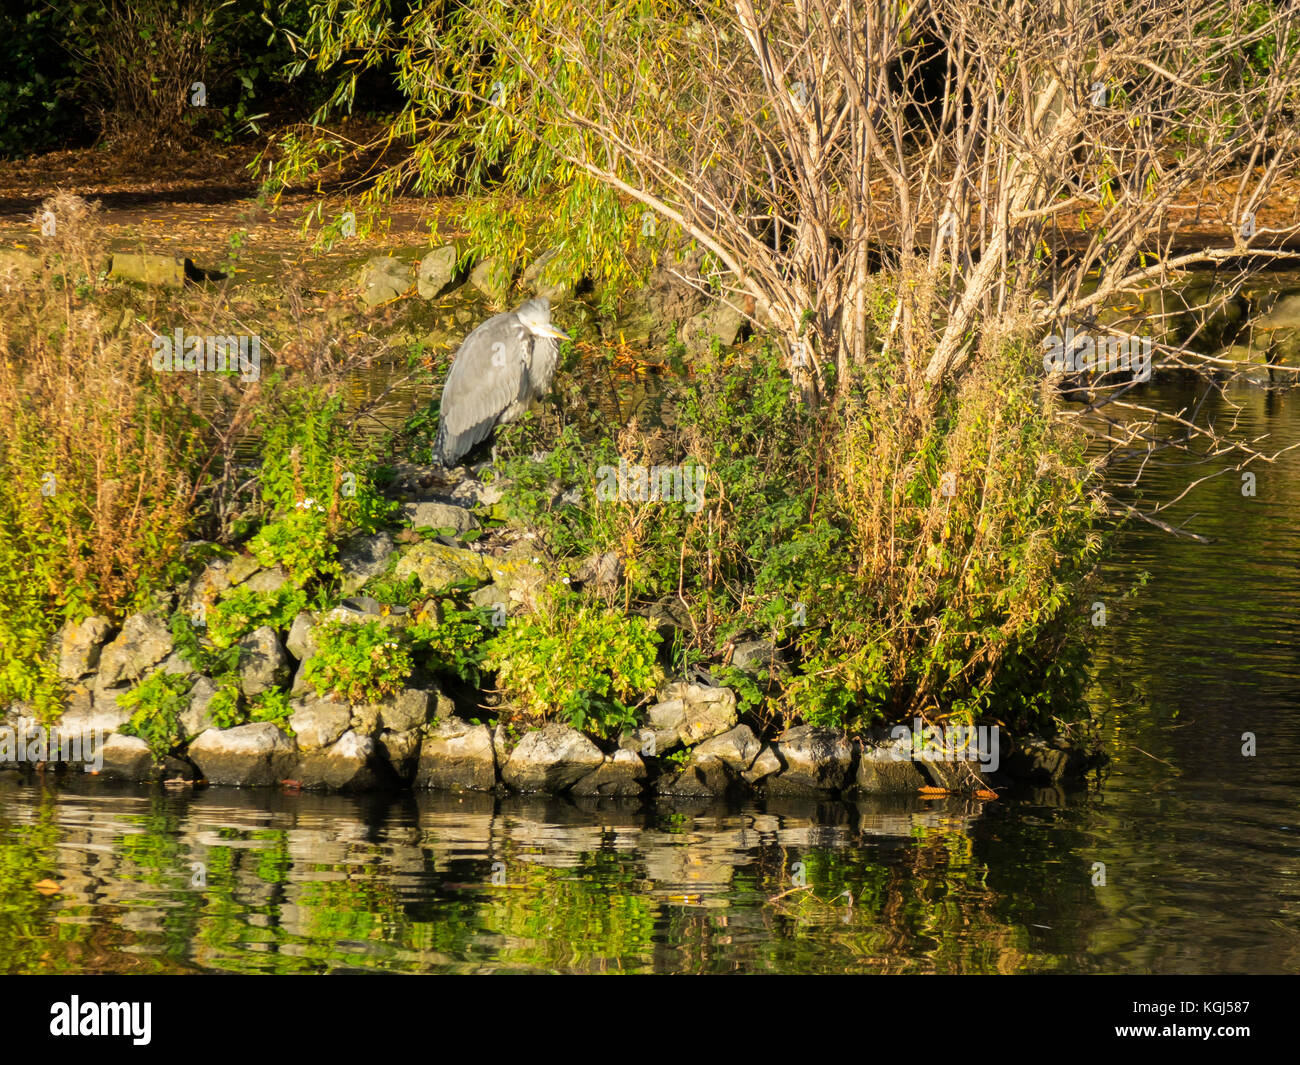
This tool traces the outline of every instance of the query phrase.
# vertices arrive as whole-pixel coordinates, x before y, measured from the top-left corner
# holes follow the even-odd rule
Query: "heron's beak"
[[[546,323],[538,331],[541,335],[551,337],[562,340],[571,340],[570,336],[566,333],[550,323]]]

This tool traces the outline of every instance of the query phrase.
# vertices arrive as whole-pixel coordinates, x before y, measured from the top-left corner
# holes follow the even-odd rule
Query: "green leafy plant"
[[[421,598],[423,586],[418,575],[412,574],[405,578],[397,579],[391,573],[372,578],[360,590],[362,594],[369,596],[381,603],[391,606],[410,606],[418,602]]]
[[[259,479],[263,499],[277,516],[309,515],[322,517],[324,531],[331,535],[348,526],[371,532],[387,521],[398,506],[381,495],[370,478],[372,459],[345,417],[342,397],[318,386],[290,386],[278,378],[271,383],[270,398],[258,413],[256,424],[261,434],[263,458]]]
[[[180,716],[188,708],[193,680],[188,676],[155,672],[118,700],[121,706],[132,711],[132,716],[120,730],[123,735],[138,737],[146,742],[156,762],[160,762],[181,743]]]
[[[490,643],[484,665],[496,671],[498,687],[520,716],[535,721],[557,719],[600,736],[609,736],[636,723],[636,710],[664,679],[657,661],[659,634],[646,620],[593,604],[574,593],[552,589],[532,616],[512,621]]]
[[[315,501],[308,498],[301,507],[278,520],[264,525],[249,542],[249,548],[263,566],[282,566],[294,582],[302,584],[315,579],[341,576],[337,560],[337,549],[330,536],[325,516],[313,509]]]
[[[337,619],[322,626],[317,637],[317,652],[305,662],[305,679],[320,695],[335,694],[351,702],[374,702],[399,691],[410,676],[413,668],[409,636],[374,620],[355,624]]]
[[[226,593],[206,614],[208,637],[217,649],[227,648],[252,631],[264,625],[279,630],[287,629],[297,614],[308,607],[309,597],[302,589],[287,585],[270,592],[256,591],[240,586]]]
[[[476,686],[480,683],[482,665],[486,653],[485,644],[493,630],[490,612],[480,607],[463,607],[452,599],[445,599],[437,605],[436,616],[422,618],[408,630],[417,654],[431,672],[453,673],[467,683]]]
[[[248,715],[251,720],[257,722],[269,722],[275,724],[283,731],[290,735],[294,734],[289,722],[293,709],[290,704],[290,694],[280,688],[272,688],[252,698],[248,710]]]
[[[237,673],[226,673],[217,680],[217,689],[208,705],[207,712],[216,727],[222,729],[235,727],[248,721],[243,701],[243,697]]]

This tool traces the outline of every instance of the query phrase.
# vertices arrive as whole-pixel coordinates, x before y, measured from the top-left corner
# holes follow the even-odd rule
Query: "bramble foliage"
[[[138,737],[147,743],[155,761],[159,762],[181,744],[180,715],[189,707],[192,678],[159,671],[152,674],[120,699],[120,706],[132,712],[132,716],[120,730],[123,735]]]
[[[841,407],[812,411],[793,400],[783,368],[770,351],[703,366],[681,395],[674,431],[626,432],[618,441],[583,442],[569,430],[542,464],[523,457],[535,446],[526,428],[512,429],[501,459],[514,512],[539,530],[561,560],[614,550],[625,564],[621,586],[603,593],[611,604],[634,609],[665,597],[684,597],[694,628],[674,666],[717,655],[728,640],[754,632],[776,640],[796,662],[793,675],[784,681],[768,676],[740,685],[744,706],[792,720],[853,728],[938,707],[960,720],[992,715],[1003,721],[1043,726],[1077,694],[1082,675],[1082,655],[1066,638],[1082,624],[1079,597],[1098,559],[1100,538],[1093,528],[1100,514],[1081,440],[1060,425],[1029,372],[1033,351],[1013,344],[986,354],[960,385],[943,393],[932,410],[909,404],[891,360],[878,361],[851,383]],[[598,500],[595,491],[599,466],[617,463],[620,452],[630,464],[689,464],[708,470],[703,506],[693,514],[681,502]],[[579,490],[579,505],[560,503],[558,488]]]
[[[381,496],[369,476],[371,461],[344,418],[342,398],[316,386],[292,387],[278,380],[272,382],[269,399],[257,413],[256,424],[261,436],[263,457],[259,478],[262,497],[273,518],[256,533],[248,546],[263,566],[282,565],[297,585],[339,577],[335,539],[346,528],[373,533],[392,513],[397,506]]]
[[[493,631],[489,611],[479,607],[464,607],[451,599],[444,599],[437,607],[436,616],[421,618],[408,631],[418,659],[431,672],[451,673],[472,686],[479,685],[485,653],[485,643]]]
[[[663,681],[663,674],[656,660],[660,636],[646,620],[594,605],[574,594],[553,589],[533,615],[510,622],[489,644],[485,666],[496,671],[498,687],[518,715],[533,721],[557,720],[606,738],[636,724],[636,707]]]
[[[261,527],[248,543],[249,548],[260,564],[266,567],[281,566],[295,583],[302,585],[316,579],[338,578],[341,574],[337,558],[337,546],[329,534],[327,518],[307,505]]]
[[[264,625],[280,630],[288,629],[297,614],[308,607],[309,599],[305,592],[289,584],[275,591],[264,593],[239,586],[227,592],[206,614],[208,637],[217,648],[224,649],[230,647],[247,634]]]
[[[330,533],[346,525],[370,532],[383,523],[395,507],[377,492],[369,476],[370,456],[345,417],[342,397],[316,385],[293,386],[276,377],[269,384],[270,397],[257,415],[256,425],[260,435],[263,459],[258,478],[263,499],[274,514],[285,515],[301,509],[324,515]]]
[[[289,721],[293,713],[289,693],[279,688],[272,688],[251,698],[248,714],[250,720],[256,722],[269,722],[275,724],[288,735],[293,736],[294,732]]]
[[[350,702],[370,703],[400,691],[411,674],[413,667],[409,636],[399,630],[387,627],[377,620],[357,623],[335,620],[324,624],[318,633],[316,653],[305,661],[305,679],[319,694],[340,696]]]

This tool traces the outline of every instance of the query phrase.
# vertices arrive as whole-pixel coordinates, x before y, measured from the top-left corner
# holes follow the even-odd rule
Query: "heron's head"
[[[549,337],[564,340],[570,339],[567,334],[552,324],[550,320],[550,301],[542,297],[525,301],[515,312],[516,317],[534,336]]]

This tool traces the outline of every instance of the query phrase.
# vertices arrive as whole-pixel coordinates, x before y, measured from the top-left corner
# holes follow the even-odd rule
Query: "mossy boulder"
[[[395,568],[394,577],[400,580],[416,575],[427,590],[435,592],[457,583],[466,582],[482,585],[491,579],[489,568],[481,556],[472,550],[426,541],[414,546],[404,554]]]

